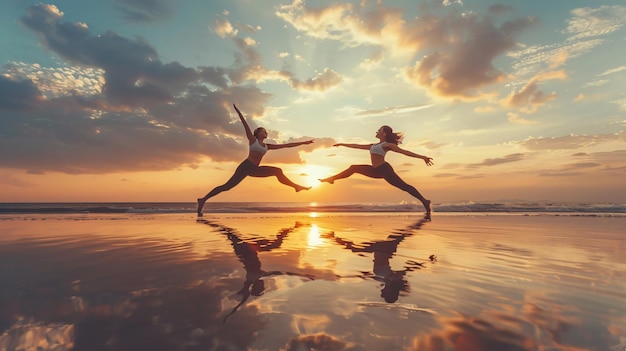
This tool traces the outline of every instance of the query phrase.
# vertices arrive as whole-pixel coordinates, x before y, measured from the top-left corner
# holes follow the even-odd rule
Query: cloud
[[[548,150],[571,149],[576,149],[604,143],[613,142],[613,141],[622,142],[626,141],[626,131],[621,131],[614,134],[582,135],[570,135],[558,137],[549,137],[529,138],[519,143],[520,145],[530,150]]]
[[[7,173],[0,173],[0,184],[9,185],[9,186],[18,187],[29,187],[33,186],[33,184],[26,182]]]
[[[382,51],[378,51],[373,53],[366,59],[359,64],[359,68],[365,70],[365,71],[369,71],[379,66],[382,61],[383,61],[384,57],[384,53]]]
[[[26,110],[43,99],[42,93],[30,79],[10,79],[3,75],[0,75],[0,110],[4,109],[15,110]],[[0,128],[0,136],[4,133]]]
[[[626,16],[626,7],[617,5],[603,5],[597,8],[578,8],[571,11],[572,16],[568,21],[568,25],[564,32],[570,35],[569,40],[574,41],[591,37],[602,36],[616,31],[624,25],[624,19]]]
[[[330,68],[326,68],[315,76],[304,81],[302,81],[295,77],[293,73],[285,70],[279,71],[273,70],[269,70],[262,66],[256,65],[251,65],[241,69],[242,77],[239,79],[248,79],[256,82],[273,81],[284,81],[295,90],[301,91],[318,92],[324,92],[339,85],[343,80],[342,76]]]
[[[613,74],[626,70],[626,66],[621,66],[611,69],[607,70],[604,72],[598,75],[599,76],[604,76]]]
[[[167,1],[163,0],[115,0],[115,5],[124,15],[123,17],[128,20],[134,22],[154,22],[160,20],[165,20],[171,18],[171,10]]]
[[[494,15],[499,15],[511,12],[515,11],[514,10],[512,6],[500,4],[496,4],[491,6],[488,8],[489,13],[490,13]]]
[[[62,13],[54,6],[38,4],[29,8],[26,15],[22,19],[22,23],[39,35],[43,44],[67,61],[104,70],[105,83],[103,87],[103,93],[112,103],[133,107],[149,102],[171,101],[175,95],[180,94],[185,87],[199,77],[194,69],[184,67],[176,62],[164,64],[159,61],[156,50],[142,39],[129,40],[110,31],[95,36],[84,26],[74,23],[60,22]]]
[[[290,79],[290,84],[293,88],[297,90],[316,91],[325,91],[332,87],[336,86],[341,83],[342,77],[336,72],[329,68],[325,68],[323,72],[319,73],[316,77],[311,78],[303,82],[293,78]]]
[[[232,25],[229,20],[216,20],[213,24],[212,29],[217,35],[223,38],[227,37],[236,36],[238,32]]]
[[[479,90],[484,87],[505,81],[505,74],[493,66],[493,61],[499,56],[504,54],[515,47],[515,37],[533,24],[535,20],[531,18],[506,21],[498,27],[488,19],[480,18],[475,15],[468,15],[450,19],[452,23],[449,27],[441,28],[447,32],[452,31],[447,38],[437,42],[433,52],[427,55],[406,71],[407,76],[410,80],[427,87],[438,96],[471,99],[481,98],[484,94]],[[445,26],[445,24],[439,24],[437,20],[433,20],[435,26]],[[416,35],[432,35],[427,31]]]
[[[622,97],[608,102],[618,105],[618,108],[622,111],[626,111],[626,97]]]
[[[538,86],[540,82],[552,79],[566,79],[566,74],[562,71],[554,71],[538,75],[531,80],[517,92],[513,92],[508,96],[501,100],[501,104],[506,107],[519,109],[521,111],[528,113],[533,113],[537,111],[539,107],[556,99],[558,94],[554,92],[547,94],[539,90]]]
[[[256,87],[234,82],[239,68],[206,67],[190,68],[176,62],[164,63],[160,61],[158,52],[142,38],[128,39],[110,31],[93,35],[86,24],[62,22],[64,13],[53,5],[39,4],[29,8],[21,20],[24,25],[38,35],[42,45],[72,65],[67,67],[49,68],[35,64],[11,63],[0,67],[0,148],[13,151],[0,154],[0,166],[26,170],[33,175],[54,171],[75,174],[146,170],[168,170],[183,167],[195,167],[208,158],[217,161],[239,161],[245,157],[248,147],[243,141],[243,129],[232,108],[232,103],[237,102],[242,111],[249,114],[248,122],[255,127],[255,118],[265,115],[264,105],[271,96]],[[254,53],[242,51],[244,57],[255,59]]]
[[[477,168],[487,166],[494,166],[506,163],[516,162],[524,160],[525,156],[523,153],[517,153],[513,154],[509,154],[501,158],[492,158],[486,159],[480,163],[471,164],[467,165],[467,168]]]
[[[589,52],[606,41],[602,37],[614,32],[624,26],[623,18],[626,14],[626,6],[608,6],[604,5],[597,8],[578,8],[571,11],[571,16],[567,21],[567,27],[560,31],[568,37],[562,42],[547,45],[521,46],[520,50],[508,52],[508,56],[517,60],[513,65],[514,71],[513,75],[517,81],[515,84],[521,84],[529,76],[533,76],[551,66],[563,66],[565,62]],[[614,73],[607,71],[602,75]],[[616,72],[622,69],[618,68]]]
[[[392,56],[407,53],[413,57],[426,51],[424,58],[407,67],[405,71],[408,80],[429,89],[435,95],[452,98],[476,98],[482,96],[481,88],[503,81],[506,75],[494,67],[493,62],[497,57],[516,47],[515,38],[536,22],[533,18],[527,18],[504,21],[498,26],[492,16],[482,17],[472,13],[461,13],[451,9],[446,16],[432,15],[427,7],[423,8],[423,15],[409,20],[404,19],[402,10],[389,8],[380,4],[362,3],[362,5],[344,4],[336,4],[323,8],[311,8],[306,6],[303,1],[295,0],[291,4],[278,7],[276,15],[298,30],[313,38],[340,41],[346,48],[362,45],[376,45],[388,50]],[[497,8],[493,12],[499,12]]]
[[[356,107],[350,106],[344,107],[339,111],[341,115],[337,120],[347,120],[371,118],[385,116],[396,115],[394,116],[406,115],[435,106],[432,104],[417,104],[413,105],[393,106],[376,109],[363,110]]]
[[[51,98],[74,95],[91,96],[99,95],[105,82],[103,70],[77,66],[73,67],[69,67],[53,68],[43,67],[38,64],[29,64],[22,62],[12,62],[0,67],[4,71],[3,76],[13,79],[29,79],[40,90],[41,94],[47,98]]]
[[[586,96],[582,93],[580,93],[571,101],[576,102],[580,102],[585,100],[586,98]]]
[[[524,124],[522,125],[535,124],[539,122],[535,121],[528,120],[520,116],[516,113],[509,112],[507,115],[508,121],[515,124]]]
[[[598,87],[603,86],[609,83],[611,81],[604,79],[600,79],[602,80],[598,80],[586,83],[585,85],[584,83],[584,87]]]

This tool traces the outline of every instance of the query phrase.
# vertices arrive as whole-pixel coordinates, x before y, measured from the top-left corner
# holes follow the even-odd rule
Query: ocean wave
[[[164,202],[143,202],[141,203],[0,203],[0,214],[144,214],[163,214],[196,213],[196,203]],[[277,202],[271,203],[249,202],[207,202],[204,208],[204,213],[260,213],[343,212],[374,212],[378,213],[393,212],[423,212],[423,207],[417,204],[401,203],[283,203]],[[460,202],[435,204],[433,211],[437,213],[509,213],[513,214],[526,213],[583,214],[626,214],[626,204],[604,203],[567,203],[545,202]]]

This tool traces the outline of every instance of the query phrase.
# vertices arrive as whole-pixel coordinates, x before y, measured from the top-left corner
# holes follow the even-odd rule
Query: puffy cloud
[[[368,71],[378,67],[383,60],[384,58],[384,53],[381,51],[377,51],[371,55],[366,59],[359,64],[359,68]]]
[[[511,108],[515,108],[528,113],[532,113],[537,111],[538,107],[556,99],[558,95],[555,92],[547,94],[539,90],[538,85],[541,82],[553,79],[566,79],[567,77],[564,71],[550,71],[533,77],[528,83],[517,92],[513,92],[501,101],[502,105]]]
[[[232,25],[228,20],[216,20],[213,25],[212,30],[222,38],[226,37],[235,36],[238,32]]]
[[[530,113],[537,111],[538,106],[545,104],[556,99],[558,95],[554,92],[547,94],[538,90],[537,80],[533,80],[523,87],[520,91],[511,93],[503,102],[506,107],[518,108],[523,111]]]
[[[405,71],[407,79],[415,83],[426,87],[433,93],[440,96],[471,99],[481,97],[481,88],[505,80],[505,74],[493,65],[493,60],[516,47],[515,38],[536,21],[532,18],[527,18],[505,21],[497,26],[493,17],[482,17],[469,13],[461,13],[451,10],[447,16],[436,16],[429,13],[428,8],[424,8],[424,15],[406,21],[401,10],[388,8],[380,4],[370,5],[335,4],[321,9],[309,8],[301,0],[296,0],[288,5],[280,6],[276,14],[298,30],[314,38],[341,41],[345,46],[368,45],[378,45],[389,50],[392,55],[407,53],[413,56],[425,51],[426,55]],[[503,12],[506,8],[494,8],[491,14]]]
[[[290,79],[290,83],[293,88],[298,90],[317,91],[325,91],[332,87],[336,86],[342,81],[342,77],[338,73],[333,70],[329,68],[325,68],[323,71],[316,76],[307,80],[303,82],[298,80],[294,78]]]

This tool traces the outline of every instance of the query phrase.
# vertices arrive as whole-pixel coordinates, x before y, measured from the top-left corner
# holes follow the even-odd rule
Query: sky
[[[266,127],[271,144],[315,139],[311,145],[269,151],[261,163],[281,167],[289,178],[312,189],[298,193],[270,178],[250,178],[209,201],[416,202],[413,197],[381,180],[356,175],[330,185],[316,181],[356,164],[369,164],[369,151],[332,146],[336,143],[376,143],[376,129],[385,124],[404,135],[401,148],[434,158],[434,165],[428,168],[422,160],[391,152],[385,158],[402,178],[436,204],[504,200],[626,203],[626,13],[624,1],[532,0],[335,1],[169,0],[72,0],[54,1],[6,0],[0,7],[0,202],[192,201],[225,182],[248,153],[244,129],[232,106],[235,102],[252,127]]]

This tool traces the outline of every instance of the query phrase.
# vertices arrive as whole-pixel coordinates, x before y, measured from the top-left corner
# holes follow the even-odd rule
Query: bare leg
[[[426,215],[430,217],[431,211],[431,201],[427,199],[414,187],[403,181],[393,170],[390,165],[384,178],[390,184],[398,188],[407,192],[416,198],[421,201],[426,211]]]
[[[308,190],[311,188],[309,187],[302,186],[295,183],[285,176],[283,170],[277,167],[267,166],[260,166],[249,174],[250,176],[255,177],[266,177],[275,176],[279,182],[283,184],[294,188],[296,192],[304,190]]]
[[[335,180],[342,179],[349,177],[355,173],[361,174],[373,178],[382,178],[383,176],[374,171],[376,169],[370,165],[351,165],[345,170],[333,176],[323,179],[319,179],[320,182],[327,182],[333,185]]]
[[[203,197],[197,199],[197,213],[198,217],[202,217],[202,210],[205,203],[208,199],[217,195],[222,192],[227,191],[231,189],[237,185],[247,176],[250,171],[250,167],[251,163],[246,163],[245,161],[239,165],[235,172],[227,182],[222,185],[218,186],[213,189]]]

